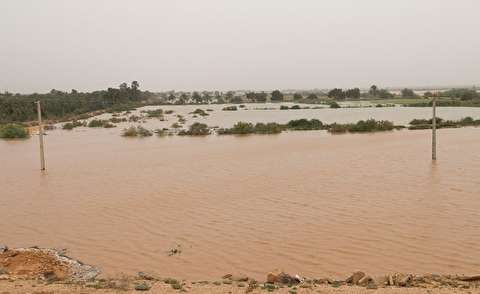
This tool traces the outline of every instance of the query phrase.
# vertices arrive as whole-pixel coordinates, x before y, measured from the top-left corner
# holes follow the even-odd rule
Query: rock
[[[336,280],[337,281],[333,281],[331,284],[331,286],[337,288],[343,285],[344,285],[345,282],[344,281],[340,281]]]
[[[473,276],[465,276],[459,277],[459,280],[464,281],[479,281],[480,279],[480,275],[477,275]],[[0,252],[1,250],[1,245],[0,247]]]
[[[388,275],[388,285],[393,286],[394,286],[394,283],[392,275]]]
[[[395,274],[395,285],[398,286],[403,287],[407,287],[411,285],[412,276],[410,275],[401,274],[397,274],[396,276]]]
[[[358,283],[364,276],[365,278],[365,273],[360,271],[355,271],[350,277],[346,279],[346,283],[356,285],[358,285]]]
[[[384,287],[382,286],[387,286],[389,282],[388,281],[388,276],[376,276],[374,279],[376,284],[380,287],[380,286]]]
[[[136,285],[135,286],[135,290],[140,291],[146,291],[150,290],[151,286],[148,284],[144,282],[141,283]]]
[[[331,284],[334,282],[331,279],[327,278],[322,278],[318,279],[314,279],[313,282],[316,284]]]
[[[245,282],[249,280],[249,277],[243,274],[227,274],[223,276],[222,275],[222,279],[227,279],[232,281],[241,282]]]
[[[377,284],[373,281],[371,282],[369,282],[366,287],[368,289],[378,289],[378,288]]]
[[[365,287],[369,284],[371,283],[375,283],[375,281],[369,276],[365,276],[359,280],[357,284],[357,285]]]
[[[251,292],[258,287],[258,282],[256,280],[252,279],[249,282],[248,288],[246,289],[246,293],[250,293]]]
[[[267,283],[271,283],[292,284],[297,284],[301,282],[297,279],[298,278],[293,277],[288,274],[287,274],[282,271],[276,270],[272,272],[270,272],[267,276]]]
[[[8,274],[8,273],[7,269],[2,266],[0,266],[0,275],[4,275]]]
[[[276,270],[274,271],[273,271],[269,273],[268,272],[267,279],[267,283],[274,283],[279,282],[279,276],[281,272],[277,270]]]
[[[8,247],[6,245],[0,244],[0,253],[2,253],[8,250]]]
[[[45,280],[49,282],[53,282],[59,280],[59,279],[55,272],[51,271],[47,271],[43,273],[43,276]]]
[[[139,278],[147,280],[160,280],[160,279],[150,274],[143,272],[138,272],[138,274],[137,274]]]
[[[297,273],[294,277],[299,283],[306,280],[307,279],[300,277]]]
[[[249,280],[248,276],[247,276],[243,274],[235,274],[237,275],[232,275],[229,279],[233,281],[240,282],[245,282]]]

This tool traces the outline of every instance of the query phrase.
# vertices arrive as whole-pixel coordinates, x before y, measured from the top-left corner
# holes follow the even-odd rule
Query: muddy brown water
[[[480,270],[480,133],[480,128],[444,129],[439,131],[439,161],[433,165],[430,159],[430,131],[396,131],[387,133],[350,135],[330,135],[323,131],[293,132],[267,136],[184,138],[179,137],[135,139],[119,137],[119,129],[80,129],[69,132],[60,130],[50,132],[46,139],[47,173],[38,172],[37,137],[24,141],[0,141],[0,242],[12,246],[33,246],[68,248],[69,254],[87,263],[99,265],[107,275],[148,271],[164,276],[193,279],[215,279],[229,272],[241,272],[261,279],[275,267],[303,275],[342,277],[359,268],[371,274],[393,272],[478,274]],[[181,247],[181,254],[169,257],[168,249]]]

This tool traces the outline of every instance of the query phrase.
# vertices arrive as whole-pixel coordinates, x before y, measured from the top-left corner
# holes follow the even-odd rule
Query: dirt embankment
[[[94,267],[68,257],[61,251],[51,249],[29,248],[8,249],[4,246],[0,246],[0,294],[23,293],[45,294],[50,293],[136,293],[140,292],[157,293],[176,293],[180,292],[203,293],[263,293],[270,292],[294,294],[299,293],[408,293],[416,294],[471,293],[480,293],[480,276],[424,275],[397,274],[372,277],[362,272],[355,272],[344,280],[334,280],[327,278],[307,278],[288,274],[278,270],[268,273],[265,281],[257,281],[241,274],[228,274],[215,281],[189,281],[158,277],[152,274],[140,272],[137,276],[127,276],[111,279],[97,278],[99,271]]]

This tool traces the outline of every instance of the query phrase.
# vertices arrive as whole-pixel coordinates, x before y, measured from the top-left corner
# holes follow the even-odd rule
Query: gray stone
[[[135,290],[140,291],[146,291],[150,290],[151,286],[148,284],[144,282],[139,284],[138,283],[135,287]]]

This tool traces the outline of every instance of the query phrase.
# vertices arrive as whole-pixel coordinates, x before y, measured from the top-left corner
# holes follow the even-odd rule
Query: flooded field
[[[147,120],[143,126],[150,128],[168,128],[177,121],[176,115],[181,115],[187,120],[186,124],[187,126],[195,122],[201,122],[213,127],[232,127],[237,121],[253,122],[251,123],[262,122],[266,123],[269,122],[286,123],[291,120],[304,118],[309,119],[318,119],[325,123],[349,123],[372,118],[379,120],[389,120],[397,124],[407,125],[412,119],[419,118],[431,118],[432,114],[431,108],[425,107],[421,108],[407,107],[386,107],[378,108],[374,107],[330,109],[327,105],[317,105],[299,104],[303,107],[310,107],[310,109],[286,110],[280,110],[280,103],[272,104],[268,103],[266,104],[245,104],[245,108],[241,108],[237,105],[237,111],[221,111],[227,105],[193,105],[171,106],[152,106],[144,107],[132,112],[132,115],[142,115],[141,110],[148,110],[163,109],[164,111],[173,110],[173,114],[164,115],[165,121],[161,121],[154,119]],[[467,116],[480,119],[480,107],[476,108],[472,107],[440,107],[437,112],[439,117],[449,120],[457,120]],[[192,114],[197,109],[205,110],[208,115],[204,117]],[[361,105],[360,101],[359,103],[342,103],[343,106],[352,106]],[[105,114],[98,117],[103,119],[112,117],[109,114]],[[125,128],[133,123],[122,123],[118,125]],[[290,103],[282,103],[281,105],[292,106],[296,104]]]
[[[397,131],[385,133],[352,135],[330,135],[323,131],[283,133],[279,135],[229,136],[146,138],[124,138],[119,135],[121,127],[113,129],[95,129],[79,128],[72,131],[54,130],[46,138],[47,173],[39,173],[37,137],[24,141],[0,141],[0,242],[12,246],[33,246],[67,248],[69,254],[87,263],[99,265],[107,274],[130,273],[149,271],[165,276],[194,279],[214,279],[230,272],[242,272],[262,279],[268,271],[278,268],[308,276],[345,276],[357,268],[372,274],[391,272],[477,274],[480,265],[480,128],[443,129],[438,132],[438,163],[430,163],[430,131]],[[296,118],[317,118],[325,122],[345,122],[371,118],[388,119],[400,124],[415,118],[428,118],[431,110],[427,108],[269,110],[226,112],[215,109],[207,118],[196,118],[212,125],[226,126],[238,121],[268,121],[283,122]],[[480,108],[439,108],[439,116],[448,119],[458,119],[469,115],[479,119]],[[153,118],[144,125],[157,128],[175,122],[172,115],[166,123]],[[162,107],[186,113],[200,107]],[[176,248],[182,252],[169,257],[169,250]],[[187,126],[194,120],[187,115]]]

